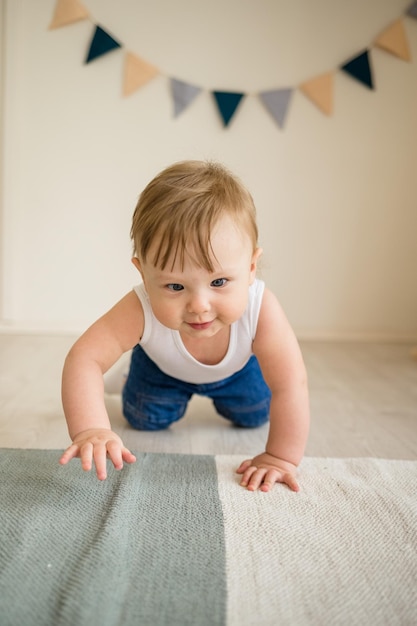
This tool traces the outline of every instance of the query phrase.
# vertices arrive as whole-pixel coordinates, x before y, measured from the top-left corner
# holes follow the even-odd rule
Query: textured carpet
[[[65,467],[58,466],[59,451],[1,449],[0,454],[0,625],[5,626],[187,626],[366,625],[417,625],[417,462],[368,459],[304,459],[300,471],[301,492],[295,494],[279,484],[271,493],[250,493],[239,486],[234,471],[243,457],[139,454],[137,463],[117,473],[109,466],[109,479],[101,484],[93,474],[84,474],[76,461]]]

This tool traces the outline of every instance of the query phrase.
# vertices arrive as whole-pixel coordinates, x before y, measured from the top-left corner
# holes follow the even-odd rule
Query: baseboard
[[[297,338],[300,342],[329,342],[364,343],[388,343],[417,344],[417,333],[371,333],[363,332],[365,333],[337,332],[323,332],[319,331],[315,332],[302,332],[296,332]]]

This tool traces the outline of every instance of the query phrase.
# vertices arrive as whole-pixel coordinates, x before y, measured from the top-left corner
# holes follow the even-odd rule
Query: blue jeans
[[[163,373],[147,355],[138,344],[133,350],[129,373],[122,394],[124,416],[132,427],[141,430],[160,430],[168,427],[184,415],[188,402],[194,393],[211,398],[218,413],[238,426],[250,428],[259,426],[268,421],[271,393],[263,378],[257,359],[253,354],[248,362],[240,371],[225,379],[214,383],[202,384],[193,384],[182,381]]]

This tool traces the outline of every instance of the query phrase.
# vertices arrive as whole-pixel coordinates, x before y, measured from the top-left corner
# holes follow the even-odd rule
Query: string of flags
[[[363,86],[370,89],[376,88],[370,55],[372,45],[405,61],[411,61],[410,50],[404,25],[405,17],[417,19],[417,0],[407,8],[402,16],[391,23],[368,47],[345,62],[335,69],[316,76],[298,85],[258,92],[250,95],[256,95],[280,128],[284,127],[293,94],[297,88],[326,116],[332,116],[334,108],[334,74],[340,69]],[[92,22],[94,29],[85,60],[85,65],[118,49],[125,49],[123,43],[119,41],[106,29],[95,22],[89,12],[79,0],[57,0],[49,29],[55,29],[86,19]],[[130,50],[125,50],[124,59],[124,72],[122,90],[123,97],[128,97],[159,75],[166,75],[160,69]],[[176,118],[189,107],[203,88],[197,85],[191,84],[177,78],[168,76],[173,103],[173,113]],[[211,90],[212,95],[225,128],[230,124],[240,104],[248,94],[243,92]]]

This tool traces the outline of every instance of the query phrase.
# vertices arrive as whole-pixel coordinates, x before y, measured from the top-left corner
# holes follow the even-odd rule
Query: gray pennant
[[[283,127],[288,108],[292,94],[293,89],[287,88],[285,89],[281,89],[261,92],[259,96],[265,106],[270,113],[281,128]]]
[[[173,78],[171,78],[170,81],[172,94],[174,102],[174,117],[176,117],[184,110],[188,107],[201,90],[201,88],[184,82]]]

